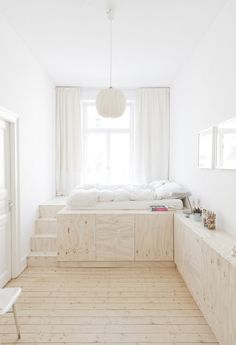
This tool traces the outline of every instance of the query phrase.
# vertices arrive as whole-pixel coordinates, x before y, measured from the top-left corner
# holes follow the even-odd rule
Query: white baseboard
[[[21,257],[19,270],[20,271],[19,274],[26,269],[27,265],[27,255],[25,256],[22,258]]]
[[[27,255],[21,258],[18,266],[16,270],[12,272],[12,278],[16,278],[17,277],[26,269],[27,265]]]

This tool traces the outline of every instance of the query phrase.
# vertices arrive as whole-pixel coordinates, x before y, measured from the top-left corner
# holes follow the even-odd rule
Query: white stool
[[[21,336],[20,334],[20,330],[17,318],[16,309],[15,303],[17,299],[21,293],[21,288],[17,288],[19,287],[15,288],[4,288],[0,289],[0,315],[2,315],[8,312],[12,312],[10,310],[11,308],[14,315],[14,318],[15,322],[18,338],[19,340]]]

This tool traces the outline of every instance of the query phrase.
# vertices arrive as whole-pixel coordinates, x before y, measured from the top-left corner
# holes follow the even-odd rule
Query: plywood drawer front
[[[173,260],[173,214],[150,214],[148,215],[136,215],[135,234],[135,260],[140,261],[168,261]]]
[[[59,228],[58,235],[57,243],[58,253],[57,252],[58,261],[82,261],[95,260],[95,215],[72,215],[70,216],[66,215],[63,220],[63,216],[60,216]]]
[[[106,214],[102,215],[96,215],[96,260],[101,261],[123,261],[134,260],[134,215],[113,215]]]

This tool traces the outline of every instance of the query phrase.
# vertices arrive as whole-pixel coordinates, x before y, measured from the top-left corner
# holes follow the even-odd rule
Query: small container
[[[202,217],[200,213],[194,213],[193,215],[193,219],[196,221],[201,222],[202,221]]]
[[[214,212],[210,211],[208,211],[208,215],[206,223],[207,223],[207,226],[209,230],[215,230],[216,228],[216,214]]]
[[[202,212],[202,222],[204,227],[207,227],[207,223],[208,211],[205,209],[203,209]]]

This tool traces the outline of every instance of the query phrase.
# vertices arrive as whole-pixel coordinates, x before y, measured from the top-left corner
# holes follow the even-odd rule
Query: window
[[[83,183],[97,183],[114,184],[118,183],[123,184],[129,183],[131,179],[133,155],[133,122],[134,102],[127,102],[127,106],[124,115],[116,119],[102,118],[97,112],[94,101],[83,101],[82,106],[83,132]]]
[[[217,148],[216,153],[216,166],[217,168],[226,169],[236,169],[236,118],[234,118],[217,125],[216,134],[217,132],[216,145]]]

